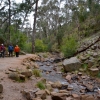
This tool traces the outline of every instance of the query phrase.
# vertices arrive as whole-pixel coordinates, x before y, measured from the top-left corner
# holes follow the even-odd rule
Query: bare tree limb
[[[90,44],[90,45],[83,49],[79,51],[77,51],[74,55],[74,56],[80,53],[85,51],[95,44],[100,41],[100,35],[99,37],[95,42]]]

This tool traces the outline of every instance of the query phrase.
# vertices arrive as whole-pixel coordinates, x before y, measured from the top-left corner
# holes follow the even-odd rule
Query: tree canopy
[[[16,3],[15,0],[0,0],[0,35],[1,41],[2,39],[5,44],[13,43],[15,45],[17,42],[23,48],[27,43],[30,44],[32,50],[30,52],[38,51],[37,48],[34,47],[38,47],[36,41],[40,39],[42,41],[42,45],[46,45],[47,48],[46,51],[50,51],[54,50],[55,47],[57,51],[62,50],[62,44],[63,46],[65,41],[66,43],[66,37],[68,40],[72,34],[76,40],[76,41],[81,39],[92,34],[95,34],[96,31],[97,33],[100,29],[99,24],[100,26],[100,1],[98,0],[40,0],[22,0],[22,3]],[[33,22],[30,23],[30,14],[33,14]],[[41,5],[38,5],[39,2],[41,2]],[[30,24],[33,23],[33,25]]]

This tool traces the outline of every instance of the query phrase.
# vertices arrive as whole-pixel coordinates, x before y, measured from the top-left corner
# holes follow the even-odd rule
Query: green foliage
[[[97,76],[99,79],[100,77],[100,71]]]
[[[88,14],[87,11],[82,11],[84,12],[80,12],[78,15],[79,20],[80,22],[84,22],[86,19]]]
[[[35,76],[36,77],[41,77],[41,75],[40,70],[36,69],[35,70],[34,68],[33,73]]]
[[[78,44],[75,37],[74,36],[70,36],[68,37],[67,37],[63,39],[63,43],[61,47],[62,52],[63,52],[65,57],[69,57],[74,56],[72,55],[76,52]]]
[[[22,83],[26,81],[19,78],[20,79],[16,80],[17,82]]]
[[[24,43],[24,45],[22,49],[22,50],[26,52],[31,53],[32,49],[32,43],[30,42],[28,43]]]
[[[61,45],[63,36],[64,36],[64,30],[65,32],[64,27],[59,27],[56,39],[57,39],[58,47]]]
[[[42,52],[47,51],[47,45],[42,42],[44,41],[37,39],[36,38],[35,44],[35,48],[36,52]]]
[[[42,90],[46,88],[45,84],[44,83],[40,81],[40,82],[37,83],[37,87]]]
[[[65,73],[63,72],[65,72],[64,68],[61,68],[61,72]]]
[[[85,71],[89,70],[88,69],[88,64],[84,63],[83,65],[82,63],[82,67],[84,70]]]
[[[55,43],[52,41],[48,41],[47,49],[48,51],[52,51],[52,45]]]
[[[58,45],[59,44],[55,43],[53,45],[52,43],[51,51],[58,52],[59,52]]]
[[[19,31],[15,31],[14,27],[12,26],[10,27],[11,31],[11,44],[12,42],[15,46],[17,44],[21,47],[19,48],[23,48],[24,47],[24,43],[26,43],[27,39],[26,35],[22,33]]]

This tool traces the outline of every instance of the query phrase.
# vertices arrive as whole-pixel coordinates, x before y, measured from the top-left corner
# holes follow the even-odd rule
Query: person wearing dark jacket
[[[12,56],[13,56],[14,47],[11,45],[8,46],[9,57]]]

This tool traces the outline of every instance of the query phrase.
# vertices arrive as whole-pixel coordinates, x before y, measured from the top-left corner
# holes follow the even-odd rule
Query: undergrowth
[[[46,88],[45,84],[41,81],[36,84],[39,89],[44,90]]]

